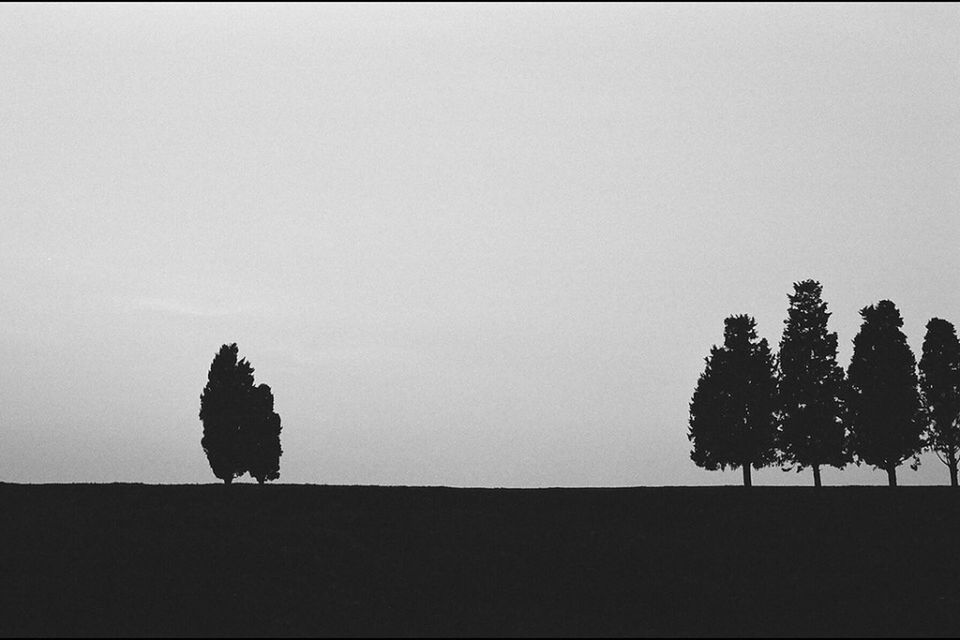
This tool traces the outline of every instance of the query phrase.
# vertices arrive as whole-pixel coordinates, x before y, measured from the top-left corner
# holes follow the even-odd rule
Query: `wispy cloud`
[[[223,317],[243,312],[238,308],[227,308],[198,305],[171,298],[139,297],[132,301],[133,308],[137,310],[157,311],[168,314],[201,318],[208,318]]]

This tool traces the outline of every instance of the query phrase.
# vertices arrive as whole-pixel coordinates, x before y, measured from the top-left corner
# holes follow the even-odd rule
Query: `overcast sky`
[[[214,482],[200,443],[199,398],[211,360],[222,343],[237,342],[261,381],[272,386],[283,423],[281,482],[494,486],[662,485],[740,483],[739,472],[706,472],[689,460],[688,403],[710,346],[722,341],[723,318],[739,312],[756,316],[761,336],[778,345],[793,281],[820,279],[847,367],[861,307],[887,297],[897,303],[918,358],[926,322],[935,315],[960,324],[960,15],[958,5],[603,6],[593,4],[493,6],[2,6],[0,18],[0,481]],[[856,467],[824,473],[824,483],[886,484],[883,471]],[[901,466],[901,484],[947,483],[947,468],[929,456],[918,473]],[[811,484],[810,476],[770,469],[755,474],[755,484]]]

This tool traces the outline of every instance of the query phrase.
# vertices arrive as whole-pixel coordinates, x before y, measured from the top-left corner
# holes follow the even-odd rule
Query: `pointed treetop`
[[[746,314],[728,316],[724,321],[724,346],[728,348],[745,343],[757,340],[756,323],[755,319]]]

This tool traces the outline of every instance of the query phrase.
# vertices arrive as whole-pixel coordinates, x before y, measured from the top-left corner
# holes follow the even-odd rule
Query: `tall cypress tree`
[[[958,449],[960,445],[960,345],[954,325],[946,320],[934,318],[927,323],[922,355],[919,365],[920,381],[928,423],[927,445],[948,466],[951,486],[958,486]]]
[[[222,346],[212,361],[206,385],[201,396],[200,418],[203,424],[203,435],[201,443],[214,475],[228,484],[248,471],[261,483],[279,477],[279,458],[281,454],[279,439],[280,419],[273,409],[273,394],[267,385],[254,386],[254,369],[246,359],[238,360],[238,346],[234,343]]]
[[[241,425],[245,418],[246,408],[246,396],[253,383],[253,369],[245,359],[238,360],[238,346],[234,343],[229,345],[223,345],[211,363],[207,383],[201,396],[201,406],[199,416],[203,424],[202,446],[214,475],[229,485],[246,471],[241,435]]]
[[[712,470],[738,467],[742,469],[744,486],[751,486],[751,466],[758,469],[776,461],[775,441],[776,425],[774,416],[776,389],[774,360],[766,340],[757,337],[755,320],[747,315],[730,316],[725,320],[724,347],[713,347],[705,362],[706,366],[698,381],[690,406],[688,437],[692,443],[691,459],[699,466]]]
[[[778,397],[780,430],[778,442],[782,461],[800,470],[809,467],[813,470],[814,486],[821,486],[821,465],[842,467],[849,461],[845,452],[841,397],[844,378],[843,370],[837,363],[837,334],[826,330],[830,314],[821,298],[822,286],[815,280],[806,280],[794,284],[794,294],[789,296],[789,307],[779,351]]]
[[[896,468],[907,459],[913,458],[911,467],[915,469],[919,464],[919,454],[923,445],[924,422],[922,417],[915,358],[901,329],[903,321],[895,304],[887,299],[860,310],[863,322],[854,342],[854,352],[848,371],[848,422],[851,451],[859,461],[887,471],[890,486],[896,486]]]

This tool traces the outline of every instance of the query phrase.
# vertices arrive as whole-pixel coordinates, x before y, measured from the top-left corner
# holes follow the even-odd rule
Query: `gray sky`
[[[235,341],[274,393],[283,424],[282,482],[512,486],[738,484],[739,474],[700,471],[688,458],[687,406],[705,356],[733,312],[755,315],[761,335],[778,345],[793,281],[820,279],[847,366],[862,307],[888,297],[899,306],[918,358],[926,321],[936,315],[960,324],[960,11],[959,5],[724,6],[9,6],[0,12],[0,481],[215,482],[200,446],[199,396],[219,345]],[[946,468],[929,456],[919,471],[899,470],[902,484],[946,483]],[[886,483],[884,472],[856,467],[824,473],[824,483]],[[755,475],[756,484],[810,484],[810,476],[770,469]]]

